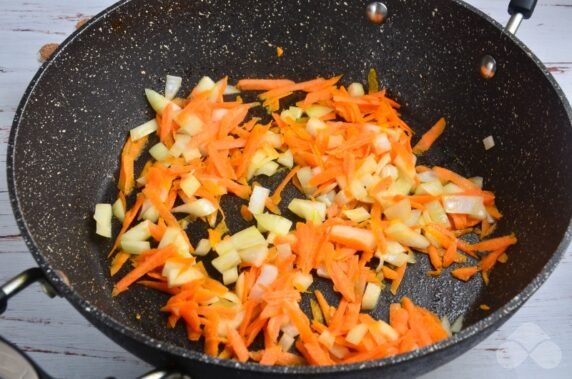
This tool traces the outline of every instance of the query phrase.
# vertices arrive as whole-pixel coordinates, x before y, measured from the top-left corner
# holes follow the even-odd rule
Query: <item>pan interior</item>
[[[439,0],[428,7],[424,1],[386,1],[390,14],[383,26],[370,25],[365,16],[365,7],[354,2],[312,1],[264,1],[246,0],[241,2],[166,0],[152,2],[133,0],[100,18],[66,45],[33,87],[17,123],[13,148],[14,192],[26,228],[37,249],[32,252],[37,260],[65,273],[77,294],[122,324],[157,339],[195,350],[202,347],[188,343],[183,328],[173,331],[165,328],[165,316],[158,311],[167,299],[163,295],[136,286],[121,297],[112,298],[107,256],[111,244],[94,235],[93,209],[97,202],[114,202],[119,154],[128,130],[153,117],[143,95],[144,88],[163,89],[165,74],[182,75],[186,94],[203,74],[216,79],[228,74],[231,83],[243,77],[281,77],[299,80],[343,74],[343,83],[365,82],[369,68],[375,68],[384,87],[403,105],[402,116],[420,135],[443,115],[449,126],[433,150],[421,158],[420,163],[452,168],[467,176],[484,176],[485,188],[495,191],[499,208],[504,212],[498,234],[515,232],[520,243],[510,250],[508,263],[495,268],[488,287],[480,279],[461,284],[446,273],[435,279],[424,274],[431,269],[424,255],[418,254],[419,262],[410,268],[396,297],[386,290],[375,314],[382,318],[387,316],[387,305],[407,295],[422,306],[453,319],[464,314],[466,327],[487,316],[478,304],[488,304],[495,311],[516,296],[542,270],[565,234],[572,212],[567,195],[572,192],[569,159],[572,155],[570,122],[560,98],[538,66],[515,43],[477,15],[455,2]],[[478,72],[480,59],[488,53],[499,62],[495,78],[485,81]],[[497,146],[486,152],[481,140],[491,135]],[[231,215],[230,228],[240,229],[240,219]],[[205,228],[198,227],[190,232],[195,239]],[[282,57],[275,56],[278,45],[285,51]],[[230,210],[238,204],[228,199]]]

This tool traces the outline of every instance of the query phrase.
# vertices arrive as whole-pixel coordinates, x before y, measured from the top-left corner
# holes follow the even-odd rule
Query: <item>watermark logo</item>
[[[497,360],[500,365],[507,369],[513,369],[519,366],[529,358],[533,360],[538,366],[544,369],[552,369],[560,365],[562,358],[562,352],[559,346],[551,340],[549,336],[535,323],[523,323],[508,337],[507,341],[502,344],[497,351]]]

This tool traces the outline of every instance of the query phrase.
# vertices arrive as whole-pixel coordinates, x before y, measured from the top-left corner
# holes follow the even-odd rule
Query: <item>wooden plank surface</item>
[[[517,314],[489,338],[461,357],[424,376],[428,378],[456,377],[471,378],[569,378],[572,371],[572,280],[569,274],[572,270],[572,251],[568,250],[563,260],[549,280]],[[25,88],[39,66],[37,53],[42,44],[61,41],[73,30],[77,21],[86,16],[93,15],[112,4],[112,0],[79,1],[75,0],[0,0],[0,38],[2,45],[0,52],[0,283],[34,264],[15,224],[8,198],[5,171],[5,154],[9,131],[16,107]],[[0,319],[0,334],[19,345],[53,376],[64,378],[99,378],[107,376],[131,379],[151,368],[108,340],[77,313],[64,299],[50,300],[35,286],[11,301],[8,311]],[[569,98],[572,96],[572,0],[540,0],[533,18],[521,26],[518,35],[548,67]],[[470,0],[469,2],[503,24],[508,18],[506,11],[507,0]]]

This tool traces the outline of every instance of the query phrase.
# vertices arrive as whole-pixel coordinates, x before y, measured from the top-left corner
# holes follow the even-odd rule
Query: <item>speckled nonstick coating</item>
[[[27,245],[52,283],[85,317],[118,343],[152,364],[184,367],[197,377],[212,375],[259,377],[276,374],[367,377],[373,374],[408,376],[427,371],[459,355],[491,333],[528,299],[554,268],[570,239],[572,179],[569,166],[572,155],[571,111],[559,87],[539,61],[517,39],[502,32],[502,27],[470,6],[453,1],[387,0],[390,16],[382,27],[370,24],[365,17],[365,1],[185,1],[154,1],[130,0],[111,7],[70,37],[36,75],[26,92],[15,117],[8,150],[8,176],[12,205]],[[403,106],[403,117],[420,134],[442,116],[447,118],[448,128],[433,150],[420,161],[453,168],[468,176],[485,176],[485,187],[495,191],[500,209],[505,213],[497,233],[516,232],[520,243],[509,251],[509,263],[496,267],[487,288],[478,278],[465,284],[452,279],[448,273],[432,279],[424,274],[430,267],[424,255],[408,271],[396,298],[386,290],[375,314],[386,318],[388,305],[406,294],[419,304],[451,319],[465,314],[465,329],[454,337],[427,348],[383,360],[333,367],[265,367],[212,358],[201,353],[202,346],[189,343],[182,327],[172,330],[165,328],[165,316],[158,311],[166,296],[136,286],[117,298],[110,297],[114,280],[109,278],[107,254],[110,243],[94,235],[93,211],[95,203],[114,201],[119,153],[128,130],[153,116],[142,92],[147,87],[162,89],[166,73],[183,76],[185,94],[203,74],[216,78],[229,74],[232,82],[243,77],[284,77],[299,80],[344,73],[343,82],[364,81],[371,66],[375,68],[384,85]],[[484,53],[494,56],[499,64],[496,76],[487,82],[479,74],[479,62]],[[233,231],[241,226],[235,200],[225,204]],[[481,139],[493,135],[497,146],[485,152]],[[284,48],[284,56],[276,58],[276,45]],[[489,313],[478,309],[481,302],[491,306]],[[204,228],[189,230],[194,239]],[[63,272],[71,284],[66,284],[56,270]]]

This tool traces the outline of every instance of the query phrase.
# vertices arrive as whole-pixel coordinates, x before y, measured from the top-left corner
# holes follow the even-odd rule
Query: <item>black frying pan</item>
[[[102,13],[66,41],[51,60],[42,67],[27,90],[15,117],[8,153],[8,178],[13,209],[27,244],[48,281],[102,332],[142,359],[159,366],[173,366],[199,377],[211,376],[264,377],[270,375],[367,377],[374,374],[409,376],[429,370],[457,356],[485,338],[527,300],[552,271],[570,240],[572,177],[569,164],[572,153],[572,112],[556,82],[533,54],[495,22],[461,1],[386,0],[390,15],[382,26],[370,23],[365,15],[366,1],[259,1],[125,0]],[[424,256],[409,270],[396,298],[386,292],[374,315],[387,317],[387,305],[406,295],[417,303],[451,319],[465,315],[464,330],[452,338],[411,353],[361,364],[325,367],[266,367],[213,358],[202,354],[202,346],[187,342],[183,329],[168,330],[159,309],[166,297],[138,286],[116,298],[111,297],[113,282],[108,273],[107,245],[94,235],[91,217],[95,203],[114,201],[119,154],[127,131],[152,116],[143,94],[144,87],[161,88],[166,73],[184,76],[185,94],[200,77],[286,77],[297,80],[344,73],[343,82],[363,81],[373,66],[391,95],[403,104],[403,118],[420,134],[440,116],[446,116],[449,126],[436,148],[423,158],[425,164],[447,166],[467,175],[484,175],[486,187],[496,192],[498,206],[506,212],[497,233],[516,232],[520,243],[511,249],[509,262],[494,269],[489,287],[476,280],[462,284],[446,274],[434,279],[424,275],[430,266]],[[485,54],[496,58],[497,74],[487,81],[480,73],[480,62]],[[494,135],[496,147],[485,152],[481,140]],[[275,57],[275,46],[283,46],[285,54],[280,58]],[[241,218],[233,217],[230,229],[239,229]],[[481,302],[491,306],[489,313],[478,309]],[[192,239],[197,237],[199,228],[189,229]],[[236,202],[230,201],[225,207],[236,207]],[[18,287],[2,287],[5,293]]]

